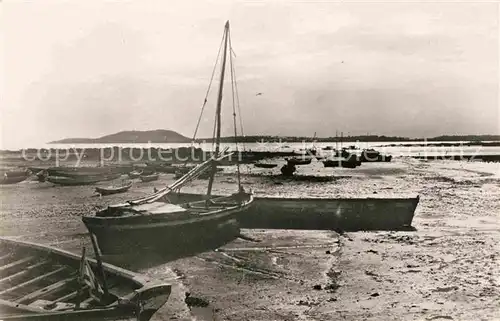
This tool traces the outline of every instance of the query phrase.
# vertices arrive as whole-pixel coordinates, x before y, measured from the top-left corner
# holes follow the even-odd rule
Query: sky
[[[292,136],[335,136],[336,130],[346,135],[372,134],[416,137],[429,137],[445,134],[500,134],[499,89],[499,5],[493,2],[410,1],[406,2],[334,1],[194,1],[190,0],[170,1],[137,0],[110,1],[2,0],[0,6],[0,145],[4,148],[36,147],[49,141],[71,137],[98,137],[124,130],[172,129],[190,138],[193,134],[214,65],[226,20],[230,21],[232,43],[244,133]],[[216,76],[197,137],[211,137],[215,110],[218,76]],[[223,109],[223,135],[231,135],[233,129],[230,83],[226,81]]]

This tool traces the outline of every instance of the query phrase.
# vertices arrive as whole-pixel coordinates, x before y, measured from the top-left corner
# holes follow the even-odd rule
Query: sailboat
[[[215,197],[211,194],[218,163],[232,155],[227,148],[221,150],[220,144],[221,136],[221,111],[227,55],[231,61],[231,77],[234,73],[230,49],[230,39],[229,22],[226,22],[221,46],[223,50],[220,79],[218,91],[214,132],[215,151],[209,159],[190,170],[174,183],[148,196],[121,204],[111,205],[92,216],[84,216],[82,220],[91,234],[95,236],[103,255],[114,255],[125,254],[144,249],[149,250],[163,250],[183,248],[201,244],[218,236],[228,226],[237,226],[238,216],[250,207],[253,201],[253,191],[245,191],[241,184],[239,166],[238,161],[238,190],[229,196]],[[168,200],[169,194],[178,190],[183,186],[197,178],[208,170],[210,174],[207,191],[203,199],[192,202],[171,204]],[[236,122],[236,114],[233,98],[233,108],[235,139],[235,144],[237,135]],[[232,86],[234,99],[235,86]],[[198,120],[195,134],[200,123]]]

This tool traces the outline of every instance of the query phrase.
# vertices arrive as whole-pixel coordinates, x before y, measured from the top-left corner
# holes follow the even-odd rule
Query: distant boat
[[[0,185],[16,184],[25,180],[29,177],[29,175],[23,176],[16,176],[12,177],[5,174],[4,175],[0,180]]]
[[[334,155],[330,157],[323,161],[324,167],[334,167],[355,168],[361,165],[361,161],[359,160],[358,156],[354,154],[349,152],[344,148],[341,150],[335,150]]]
[[[143,171],[141,170],[135,170],[133,171],[129,173],[128,172],[128,176],[132,179],[139,178],[143,173]]]
[[[307,165],[311,163],[312,159],[313,158],[309,158],[298,157],[294,158],[284,159],[287,161],[288,165]]]
[[[95,191],[101,195],[108,195],[126,192],[127,191],[132,187],[132,182],[128,182],[127,184],[120,186],[113,186],[101,187],[97,187],[96,186]]]
[[[278,166],[277,164],[271,163],[255,163],[254,166],[260,168],[274,168]]]
[[[0,185],[16,184],[25,180],[30,176],[32,172],[29,170],[9,170],[11,171],[6,171],[1,174],[0,179]]]
[[[159,176],[158,172],[153,174],[145,175],[140,175],[140,177],[139,177],[142,182],[149,182],[158,180]]]
[[[107,166],[103,167],[51,167],[47,168],[33,167],[29,167],[34,173],[38,173],[42,172],[49,176],[66,177],[94,176],[103,175],[107,175],[128,173],[131,168],[124,166]]]
[[[2,285],[0,289],[0,320],[39,320],[43,321],[64,320],[78,321],[131,319],[147,321],[167,302],[171,292],[171,284],[158,283],[149,278],[97,260],[87,258],[84,250],[81,257],[66,251],[43,245],[0,238],[0,256],[2,260],[0,271],[0,278]]]
[[[372,149],[366,149],[361,152],[360,161],[363,162],[390,162],[392,159],[392,155],[384,155],[379,152],[379,151]]]
[[[239,163],[237,163],[238,183],[237,192],[228,196],[217,198],[211,198],[211,194],[217,166],[221,160],[232,155],[232,153],[226,153],[227,149],[220,151],[221,131],[221,109],[226,61],[229,57],[232,71],[233,66],[229,37],[229,21],[224,27],[222,65],[216,110],[215,135],[215,150],[211,158],[192,169],[172,184],[148,196],[121,204],[112,205],[105,209],[97,212],[94,216],[84,216],[82,220],[91,234],[96,236],[98,243],[104,254],[108,255],[130,253],[131,250],[152,250],[159,249],[165,252],[169,247],[172,251],[181,248],[187,249],[220,237],[226,233],[236,235],[238,215],[253,203],[253,193],[245,191],[241,185]],[[163,202],[172,190],[178,190],[187,183],[192,181],[207,171],[210,173],[206,196],[206,200],[177,204],[171,204]],[[232,86],[233,91],[238,87]]]

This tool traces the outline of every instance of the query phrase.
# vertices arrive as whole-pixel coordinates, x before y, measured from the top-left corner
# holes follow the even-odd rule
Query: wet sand
[[[340,235],[331,231],[241,230],[243,237],[214,250],[144,268],[140,271],[174,284],[174,292],[166,305],[151,320],[420,320],[498,320],[500,301],[500,177],[498,164],[449,161],[421,161],[399,157],[391,163],[364,164],[358,169],[323,169],[319,163],[299,167],[298,174],[336,175],[338,179],[325,183],[286,182],[272,177],[259,177],[258,174],[272,174],[280,169],[268,170],[249,167],[242,172],[252,174],[243,177],[244,184],[253,188],[257,194],[307,196],[340,196],[376,194],[383,195],[419,194],[421,198],[413,220],[414,232],[359,232]],[[82,244],[88,244],[85,228],[79,217],[91,213],[95,208],[142,195],[173,181],[173,175],[163,175],[160,181],[149,183],[136,182],[128,193],[102,197],[92,197],[94,187],[55,187],[51,184],[28,181],[9,186],[0,186],[0,203],[1,235],[50,244],[79,253]],[[233,191],[235,179],[229,167],[218,178],[218,192]],[[207,181],[199,180],[195,186],[182,191],[203,191]],[[185,292],[191,293],[186,301]]]

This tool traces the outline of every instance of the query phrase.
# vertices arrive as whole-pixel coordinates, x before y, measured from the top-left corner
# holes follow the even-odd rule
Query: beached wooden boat
[[[140,175],[140,177],[139,177],[142,182],[149,182],[158,180],[159,176],[158,172],[153,174],[145,175]]]
[[[141,275],[87,257],[84,250],[82,257],[65,251],[43,245],[0,238],[0,320],[70,320],[79,321],[102,320],[132,320],[147,321],[167,301],[171,291],[171,284],[160,283]]]
[[[101,195],[108,195],[126,192],[127,191],[132,187],[132,182],[128,182],[127,184],[120,186],[113,186],[101,187],[97,187],[96,186],[95,191]]]
[[[268,168],[268,169],[277,167],[278,166],[277,164],[269,163],[255,163],[254,166],[260,168]]]
[[[93,167],[64,167],[50,167],[46,168],[34,167],[29,167],[34,173],[38,173],[42,171],[48,176],[65,177],[95,176],[104,176],[128,173],[132,170],[130,166],[115,166]]]
[[[10,171],[5,171],[0,174],[0,185],[9,184],[15,184],[21,182],[25,180],[30,176],[32,172],[29,170],[8,170]]]
[[[103,181],[107,181],[119,178],[122,174],[107,174],[109,175],[92,176],[86,175],[82,175],[73,177],[61,176],[60,177],[56,176],[47,176],[45,180],[54,184],[66,186],[91,185]]]
[[[21,182],[25,180],[29,177],[29,175],[21,176],[13,176],[13,177],[6,174],[5,173],[1,179],[0,177],[0,185],[15,184]]]
[[[343,157],[332,157],[323,161],[324,167],[336,167],[351,168],[355,168],[359,165],[357,165],[357,161]]]
[[[379,152],[379,151],[372,149],[366,149],[361,152],[360,159],[361,162],[390,162],[392,159],[392,155],[384,155]]]
[[[227,22],[224,31],[224,48],[222,58],[222,66],[216,112],[215,135],[215,147],[214,156],[192,169],[171,185],[160,190],[151,195],[122,204],[108,206],[106,209],[97,212],[95,216],[84,216],[82,220],[91,234],[96,236],[100,248],[104,254],[108,255],[128,253],[141,250],[160,250],[164,252],[181,248],[186,249],[203,244],[219,237],[227,231],[237,233],[237,221],[238,215],[251,205],[253,200],[253,194],[245,192],[241,184],[239,167],[237,163],[238,183],[237,192],[228,196],[215,198],[211,197],[212,188],[218,163],[233,154],[226,153],[227,149],[220,151],[221,121],[221,108],[226,58],[230,59],[231,69],[233,68],[229,45],[229,22]],[[207,171],[211,172],[205,200],[180,204],[170,204],[163,201],[169,192],[179,189]],[[238,88],[232,84],[232,89]]]
[[[135,170],[133,171],[128,173],[128,176],[132,179],[139,178],[143,173],[143,171],[141,170]]]
[[[391,197],[374,195],[367,197],[352,197],[308,198],[276,197],[256,196],[252,206],[248,208],[238,217],[241,227],[250,228],[306,229],[339,229],[347,231],[372,230],[390,230],[407,229],[411,227],[416,208],[419,202],[419,196],[413,196]],[[167,195],[169,202],[174,204],[198,201],[204,197],[200,194],[182,193],[172,193]]]

